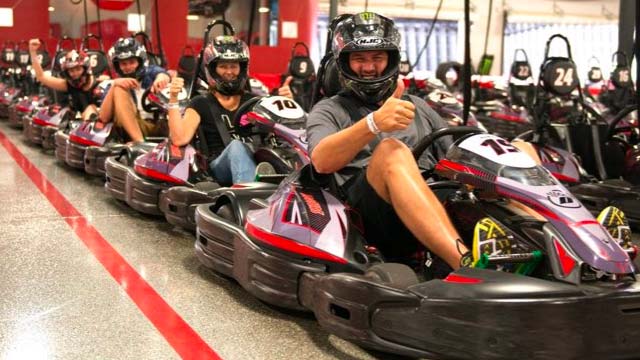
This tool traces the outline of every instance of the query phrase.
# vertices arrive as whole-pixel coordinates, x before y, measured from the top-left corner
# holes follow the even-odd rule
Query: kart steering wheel
[[[157,112],[161,110],[161,108],[157,103],[151,102],[150,103],[149,97],[152,93],[151,91],[152,87],[150,87],[145,90],[141,96],[141,105],[144,111],[148,113],[152,113]]]
[[[255,134],[253,131],[254,124],[241,124],[241,120],[243,115],[250,111],[257,102],[264,97],[257,96],[250,99],[241,105],[236,111],[232,123],[237,134],[242,137],[249,137]]]
[[[444,136],[453,135],[459,135],[457,136],[472,134],[486,133],[486,131],[482,129],[476,127],[466,126],[458,126],[456,127],[441,128],[434,131],[419,141],[412,151],[414,159],[418,160],[427,148],[431,146],[434,142],[436,140]]]
[[[606,139],[610,140],[617,134],[624,131],[629,131],[634,129],[631,126],[617,127],[618,123],[622,120],[629,114],[634,111],[638,110],[638,104],[633,104],[635,105],[630,105],[624,108],[615,116],[611,122],[608,127]]]

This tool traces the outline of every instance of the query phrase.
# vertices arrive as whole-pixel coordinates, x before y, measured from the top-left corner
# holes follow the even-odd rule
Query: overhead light
[[[129,13],[127,19],[127,30],[133,32],[135,32],[144,31],[145,23],[145,14]]]
[[[259,7],[258,12],[261,13],[266,13],[270,11],[271,10],[267,7]]]
[[[55,8],[53,6],[49,6],[48,9],[49,12],[51,12],[55,11]]]
[[[190,21],[195,21],[199,20],[199,16],[197,15],[188,15],[187,14],[186,19]]]
[[[11,8],[0,8],[0,27],[13,27],[13,9]]]

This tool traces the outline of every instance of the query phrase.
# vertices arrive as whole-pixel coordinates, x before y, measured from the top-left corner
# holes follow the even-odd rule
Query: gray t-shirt
[[[309,114],[307,121],[307,137],[310,155],[322,139],[339,131],[348,128],[371,112],[377,110],[380,106],[365,104],[353,96],[336,95],[317,103]],[[414,120],[407,129],[390,133],[381,133],[360,151],[352,161],[342,169],[336,173],[336,179],[340,187],[353,176],[367,166],[375,146],[384,138],[391,137],[398,139],[413,149],[421,139],[437,129],[447,127],[447,123],[419,97],[411,95],[402,99],[411,101],[416,106],[416,115]],[[436,164],[437,160],[443,157],[451,142],[451,136],[446,136],[437,140],[431,148],[426,150],[418,161],[420,169],[430,169]],[[354,114],[355,118],[351,118],[350,113]]]

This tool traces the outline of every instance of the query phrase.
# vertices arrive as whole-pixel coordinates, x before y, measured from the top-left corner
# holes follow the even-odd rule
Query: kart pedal
[[[623,211],[613,206],[608,206],[598,215],[597,219],[600,223],[618,243],[625,250],[630,253],[634,252],[634,246],[631,239],[631,232],[629,224]]]

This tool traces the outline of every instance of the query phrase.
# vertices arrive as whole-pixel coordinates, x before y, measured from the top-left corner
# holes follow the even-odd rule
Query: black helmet
[[[247,45],[242,41],[233,36],[225,35],[216,37],[213,41],[208,43],[204,51],[202,64],[208,84],[222,94],[227,95],[231,95],[240,94],[245,89],[248,76],[249,52]],[[240,66],[240,73],[235,80],[227,81],[220,77],[216,71],[217,64],[222,61],[238,62]]]
[[[399,73],[400,53],[399,48],[400,36],[392,20],[371,12],[364,12],[349,16],[336,25],[332,47],[333,56],[336,62],[342,88],[349,90],[362,100],[369,103],[377,103],[389,97],[396,88]],[[380,77],[373,79],[362,79],[351,70],[349,63],[349,53],[361,51],[386,51],[388,55],[388,64]]]
[[[62,77],[66,79],[69,85],[78,88],[82,88],[87,82],[90,75],[89,66],[89,58],[83,50],[79,52],[75,50],[71,50],[65,54],[65,56],[60,59],[60,65],[61,73]],[[69,74],[67,70],[78,66],[82,66],[84,71],[82,75],[77,79],[72,79]]]
[[[147,64],[147,53],[145,47],[139,43],[134,38],[130,37],[128,38],[119,38],[109,50],[109,56],[115,70],[121,77],[134,77],[137,79],[141,78],[145,67]],[[119,61],[136,57],[138,60],[139,64],[134,73],[130,74],[124,74],[120,68]]]

